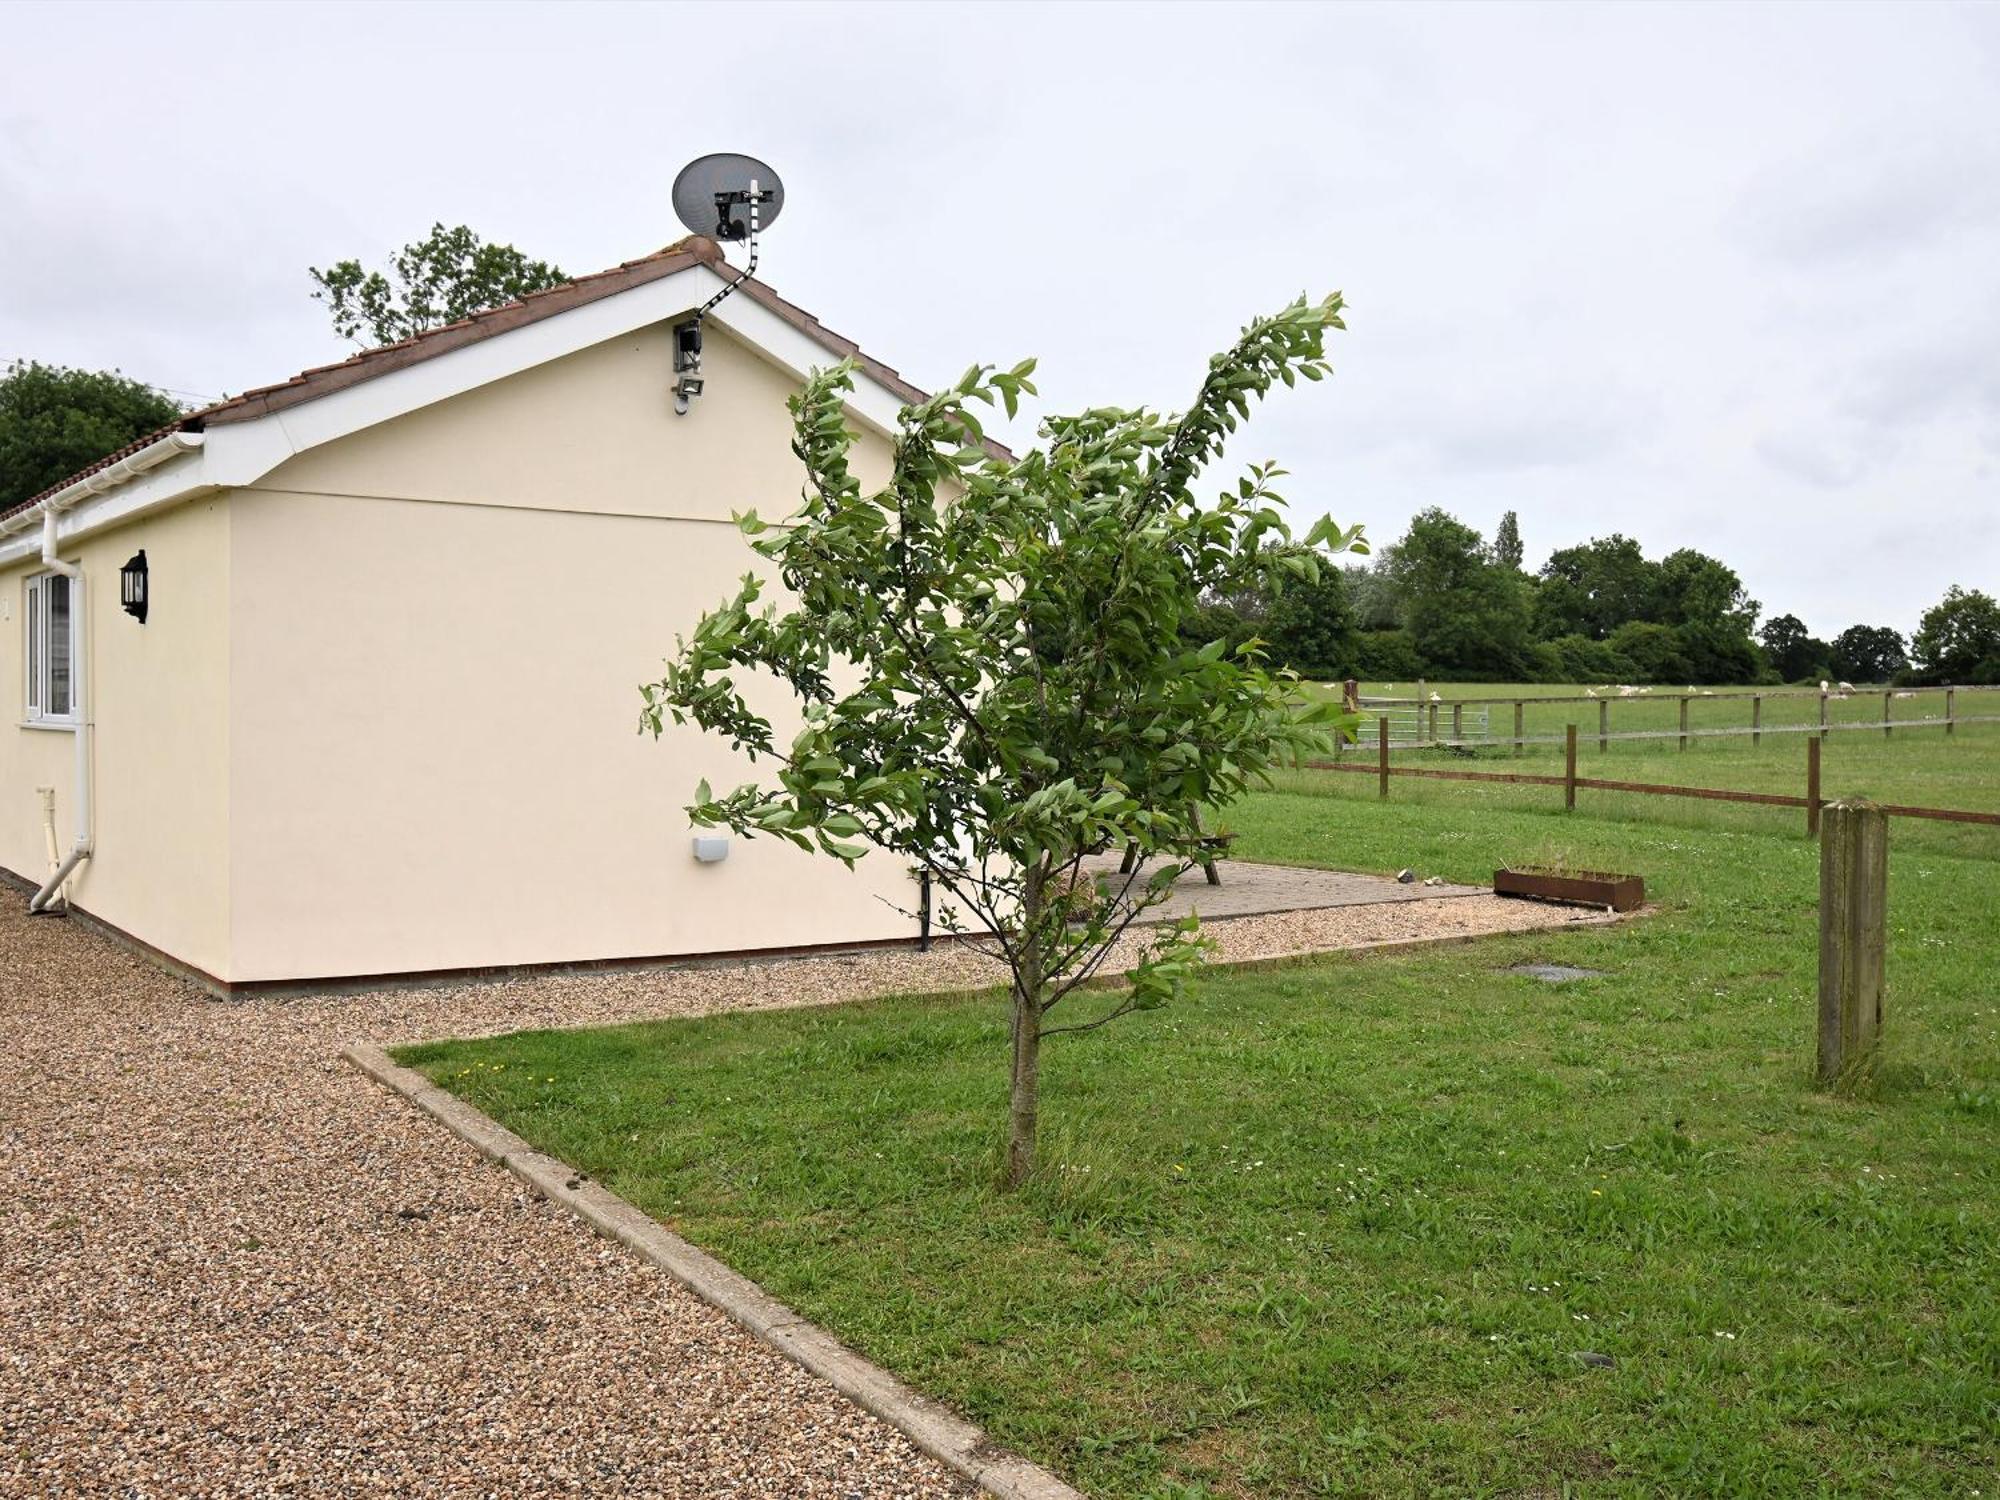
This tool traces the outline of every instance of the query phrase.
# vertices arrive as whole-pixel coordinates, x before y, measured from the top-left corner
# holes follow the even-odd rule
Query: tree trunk
[[[1042,1011],[1044,958],[1042,929],[1044,878],[1038,873],[1031,873],[1025,882],[1018,962],[1011,999],[1012,1041],[1009,1129],[1005,1169],[1005,1187],[1013,1190],[1026,1181],[1034,1169],[1039,1105],[1039,1048]]]
[[[1039,1035],[1041,1016],[1038,996],[1026,994],[1017,986],[1013,993],[1013,1031],[1009,1131],[1006,1160],[1005,1185],[1010,1189],[1019,1187],[1034,1170],[1039,1098]]]

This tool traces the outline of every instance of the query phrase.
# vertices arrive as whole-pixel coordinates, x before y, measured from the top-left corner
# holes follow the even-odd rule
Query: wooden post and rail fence
[[[1803,797],[1709,788],[1676,787],[1580,777],[1577,773],[1577,724],[1565,725],[1563,777],[1393,766],[1390,720],[1386,714],[1377,718],[1375,764],[1321,763],[1320,768],[1376,774],[1379,799],[1388,800],[1394,775],[1563,787],[1566,811],[1574,811],[1579,788],[1734,801],[1805,809],[1807,833],[1821,840],[1816,1073],[1823,1086],[1845,1087],[1867,1077],[1883,1030],[1886,987],[1888,829],[1891,815],[2000,826],[2000,814],[1879,804],[1863,799],[1821,801],[1821,748],[1827,729],[1827,694],[1820,694],[1817,733],[1806,741],[1806,789]],[[1761,742],[1763,694],[1750,695],[1752,743]],[[1609,747],[1609,702],[1600,699],[1597,726],[1600,753]],[[1513,700],[1515,753],[1523,742],[1524,700]],[[1344,684],[1343,703],[1350,713],[1363,709],[1356,682]],[[1957,720],[1954,688],[1947,688],[1944,730],[1950,735]],[[1679,732],[1683,749],[1688,737],[1688,697],[1680,699]],[[1462,702],[1453,707],[1453,739],[1462,739]],[[1889,696],[1885,694],[1883,732],[1893,730]],[[1428,704],[1434,741],[1438,704]]]
[[[1565,739],[1564,807],[1573,812],[1579,786],[1805,806],[1808,832],[1821,840],[1821,871],[1816,1071],[1821,1084],[1840,1088],[1866,1077],[1883,1030],[1887,935],[1887,829],[1891,814],[2000,825],[2000,815],[1879,805],[1859,799],[1823,804],[1820,798],[1821,743],[1817,738],[1807,740],[1807,795],[1800,799],[1689,788],[1644,787],[1576,776],[1576,725],[1570,724]],[[1391,765],[1389,722],[1378,719],[1376,766],[1329,767],[1376,772],[1380,799],[1388,800],[1392,774],[1427,774]],[[1444,777],[1544,784],[1557,778],[1458,772],[1432,772]]]
[[[1399,698],[1361,695],[1355,679],[1342,684],[1343,703],[1352,712],[1390,722],[1399,747],[1466,748],[1508,745],[1518,756],[1526,746],[1561,744],[1561,735],[1525,733],[1528,706],[1595,704],[1598,751],[1607,751],[1612,742],[1676,739],[1679,750],[1705,739],[1748,737],[1757,746],[1767,734],[1805,734],[1824,740],[1833,732],[1880,732],[1886,739],[1897,729],[1936,728],[1951,736],[1959,723],[2000,723],[2000,697],[1990,700],[1993,712],[1960,714],[1959,693],[2000,693],[2000,685],[1851,690],[1775,689],[1746,692],[1626,693],[1606,697],[1595,693],[1541,697]],[[1676,704],[1676,727],[1635,730],[1614,729],[1613,704]],[[1766,703],[1816,700],[1817,713],[1810,723],[1771,723],[1766,721]],[[1880,719],[1836,719],[1829,706],[1880,693],[1883,702]],[[1726,709],[1747,703],[1747,723],[1703,727],[1693,721],[1696,704]],[[1943,694],[1943,715],[1897,718],[1896,702]],[[1492,733],[1492,710],[1512,708],[1512,734]],[[1441,710],[1450,709],[1449,736],[1441,734]],[[1475,721],[1474,732],[1467,734],[1468,717]]]
[[[1377,778],[1379,799],[1388,801],[1392,777],[1562,788],[1566,812],[1576,810],[1578,790],[1723,801],[1804,810],[1807,835],[1816,836],[1820,831],[1823,803],[1821,793],[1821,742],[1816,736],[1806,740],[1805,791],[1803,796],[1720,788],[1665,785],[1578,775],[1576,724],[1565,726],[1563,775],[1493,772],[1392,764],[1389,720],[1378,719],[1374,763],[1344,759],[1305,762],[1302,768],[1372,775]],[[1885,804],[1880,809],[1887,816],[1993,826],[2000,826],[2000,813]]]

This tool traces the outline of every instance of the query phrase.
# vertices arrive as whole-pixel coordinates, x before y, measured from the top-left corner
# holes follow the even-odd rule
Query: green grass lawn
[[[1245,855],[1364,869],[1409,865],[1466,881],[1552,847],[1597,868],[1641,871],[1664,913],[1640,922],[1268,973],[1211,975],[1179,1003],[1046,1048],[1043,1174],[1012,1198],[992,1189],[1005,1094],[1005,1018],[998,996],[891,998],[843,1007],[408,1047],[400,1055],[549,1151],[586,1170],[887,1366],[1096,1495],[1157,1497],[1490,1494],[1995,1494],[2000,1455],[2000,862],[1893,835],[1889,1035],[1876,1083],[1851,1099],[1810,1087],[1817,852],[1789,826],[1665,825],[1473,798],[1451,788],[1378,806],[1362,777],[1319,776],[1231,810]],[[1603,977],[1555,988],[1504,970],[1536,958],[1596,967]]]

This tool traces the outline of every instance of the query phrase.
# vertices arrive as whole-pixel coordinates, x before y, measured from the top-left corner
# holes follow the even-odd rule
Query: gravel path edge
[[[380,1046],[354,1045],[343,1049],[342,1057],[357,1070],[411,1104],[603,1236],[625,1246],[733,1320],[761,1342],[832,1386],[909,1439],[915,1446],[1001,1500],[1087,1500],[1081,1493],[1048,1471],[992,1444],[983,1430],[907,1386],[722,1263],[675,1234],[619,1196],[543,1152],[417,1072],[395,1063]]]

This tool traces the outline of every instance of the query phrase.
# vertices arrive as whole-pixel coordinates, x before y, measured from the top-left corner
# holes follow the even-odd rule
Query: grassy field
[[[418,1046],[405,1059],[645,1208],[869,1354],[1097,1495],[1154,1497],[1493,1494],[1993,1494],[2000,1459],[2000,862],[1892,837],[1891,1002],[1883,1068],[1858,1098],[1810,1087],[1816,853],[1791,829],[1586,816],[1448,789],[1378,805],[1365,779],[1321,774],[1233,809],[1241,852],[1260,858],[1481,879],[1497,865],[1559,850],[1582,864],[1643,872],[1663,913],[1625,926],[1515,938],[1403,957],[1206,978],[1175,1006],[1051,1043],[1045,1054],[1045,1171],[1012,1198],[992,1191],[1005,1081],[1005,1019],[998,996],[893,998],[828,1009]],[[1604,972],[1558,988],[1507,971],[1510,964],[1551,958]]]

